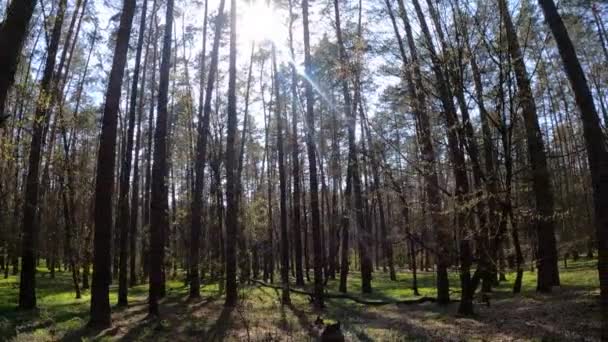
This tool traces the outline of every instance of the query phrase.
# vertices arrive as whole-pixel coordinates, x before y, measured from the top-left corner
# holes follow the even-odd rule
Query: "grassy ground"
[[[168,294],[161,307],[162,322],[146,320],[147,307],[146,302],[147,286],[139,286],[130,290],[130,307],[123,309],[114,308],[112,328],[102,331],[91,331],[86,328],[90,296],[86,291],[81,299],[75,300],[68,273],[58,273],[54,280],[42,269],[37,276],[38,312],[26,313],[15,311],[18,294],[18,278],[0,279],[0,340],[27,341],[215,341],[223,340],[264,341],[313,341],[314,332],[311,326],[318,314],[331,321],[340,321],[348,340],[353,341],[470,340],[489,341],[534,340],[538,341],[591,340],[599,339],[598,280],[594,261],[579,261],[561,272],[562,287],[557,289],[550,295],[535,294],[535,273],[525,272],[522,294],[515,296],[510,293],[513,277],[510,273],[492,295],[491,307],[476,305],[476,316],[471,318],[457,317],[457,303],[441,309],[434,304],[408,305],[365,306],[344,300],[329,300],[325,312],[313,312],[307,297],[292,294],[292,305],[281,306],[279,291],[266,287],[250,286],[240,289],[241,302],[234,310],[223,309],[223,299],[216,284],[204,286],[202,300],[187,302],[187,289],[180,280],[167,283]],[[398,281],[392,283],[383,272],[377,272],[374,279],[374,293],[367,297],[375,299],[401,299],[414,298],[410,288],[412,276],[408,273],[398,273]],[[420,295],[434,296],[434,273],[421,273],[419,279]],[[359,294],[360,280],[354,273],[349,280],[349,293]],[[458,275],[453,273],[450,280],[453,287],[453,298],[458,298]],[[337,289],[337,282],[331,280],[328,286],[332,292]],[[111,302],[116,304],[116,288],[112,286]]]

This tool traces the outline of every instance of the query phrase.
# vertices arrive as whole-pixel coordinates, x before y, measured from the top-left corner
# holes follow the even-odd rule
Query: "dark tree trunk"
[[[230,25],[230,46],[229,69],[228,104],[227,116],[228,115],[225,164],[226,174],[226,202],[227,206],[226,227],[226,242],[225,246],[226,264],[226,292],[225,307],[234,307],[237,303],[238,298],[237,290],[236,267],[236,245],[238,237],[238,214],[239,210],[238,205],[236,171],[236,150],[235,146],[237,122],[236,76],[237,42],[236,21],[237,15],[236,0],[231,0]]]
[[[3,124],[7,116],[4,112],[6,99],[11,86],[13,85],[15,75],[19,61],[19,57],[21,54],[22,47],[27,35],[27,30],[37,2],[36,0],[20,0],[16,1],[11,1],[6,13],[6,18],[0,24],[0,65],[2,66],[0,70],[0,127]]]
[[[130,177],[133,149],[133,140],[136,120],[137,98],[141,60],[146,22],[147,0],[144,0],[142,5],[141,16],[134,68],[131,89],[131,93],[126,141],[126,146],[122,158],[120,177],[118,205],[118,227],[120,231],[119,254],[119,272],[118,305],[123,306],[128,305],[128,271],[127,266],[128,262],[129,252],[134,253],[134,250],[129,251],[129,246],[130,214],[129,200],[130,184]],[[144,102],[141,97],[139,102]]]
[[[38,239],[38,223],[35,219],[38,213],[39,171],[40,162],[43,146],[43,126],[48,114],[48,99],[51,95],[51,89],[56,57],[61,35],[61,30],[68,1],[62,0],[59,4],[48,50],[42,79],[40,83],[40,92],[33,123],[31,144],[30,146],[29,167],[26,180],[23,225],[23,231],[21,251],[21,265],[19,300],[19,308],[26,310],[36,308],[35,278],[36,268],[35,262],[36,254],[36,243]]]
[[[165,245],[163,239],[169,227],[168,190],[166,180],[167,176],[168,136],[168,115],[167,111],[169,80],[169,74],[171,62],[173,18],[174,0],[168,0],[167,4],[160,75],[158,103],[154,142],[154,159],[152,171],[150,213],[150,249],[149,302],[148,312],[150,316],[159,316],[158,300],[161,296],[163,285],[163,251]]]
[[[608,206],[608,153],[598,114],[586,78],[567,30],[552,0],[539,0],[547,22],[554,36],[567,74],[580,112],[592,181],[595,214],[596,236],[598,247],[598,269],[600,284],[600,298],[602,318],[602,339],[608,339],[608,214],[606,210]]]
[[[552,286],[559,286],[559,278],[558,263],[554,225],[554,198],[550,180],[550,175],[547,164],[547,159],[537,114],[537,110],[530,83],[530,79],[526,69],[524,57],[518,40],[517,33],[507,6],[506,0],[499,0],[500,14],[505,25],[509,52],[512,60],[518,88],[519,101],[522,107],[522,113],[524,120],[528,149],[528,153],[531,172],[532,184],[538,218],[535,223],[537,231],[538,247],[538,265],[537,292],[550,292]]]
[[[111,255],[110,251],[112,235],[112,196],[114,185],[114,179],[118,110],[131,30],[136,4],[136,0],[125,0],[119,26],[111,73],[107,89],[97,163],[97,169],[95,193],[95,224],[93,270],[91,297],[90,317],[89,326],[106,327],[111,325],[111,312],[109,300],[109,286],[111,282]]]

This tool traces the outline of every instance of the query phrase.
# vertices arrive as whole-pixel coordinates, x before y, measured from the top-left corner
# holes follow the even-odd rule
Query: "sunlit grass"
[[[51,341],[83,328],[87,322],[89,313],[90,291],[83,291],[81,299],[75,299],[69,272],[56,272],[56,279],[51,279],[47,269],[39,268],[37,275],[37,288],[38,310],[34,312],[20,312],[16,310],[19,290],[18,277],[10,276],[6,279],[0,279],[0,340],[18,336],[17,341]],[[280,320],[286,329],[297,325],[297,318],[292,314],[278,316],[281,306],[279,301],[280,291],[265,287],[247,286],[239,289],[248,311],[262,322],[269,319]],[[364,297],[372,299],[399,300],[415,298],[412,289],[412,275],[408,272],[398,272],[396,281],[391,281],[386,273],[376,271],[373,275],[373,293]],[[599,284],[596,267],[596,260],[581,260],[577,262],[569,262],[568,269],[561,268],[561,275],[562,288],[579,289],[588,292],[597,291]],[[351,301],[343,300],[328,300],[327,317],[347,321],[361,306]],[[184,285],[183,279],[167,280],[167,301],[174,305],[184,305],[182,301],[187,295],[189,289]],[[420,296],[436,296],[434,272],[420,272],[417,277]],[[522,286],[522,296],[535,296],[536,273],[528,270],[524,274]],[[140,285],[129,289],[129,303],[145,304],[148,289],[147,285]],[[362,297],[360,275],[355,269],[349,274],[348,293]],[[514,273],[507,273],[507,282],[501,282],[495,291],[502,296],[511,296]],[[203,297],[221,299],[219,284],[214,283],[203,286]],[[460,294],[458,272],[450,272],[451,297],[458,300]],[[209,322],[202,322],[185,316],[190,326],[185,330],[196,332],[208,329]],[[291,299],[295,308],[310,308],[308,297],[294,294]],[[114,283],[110,289],[110,301],[113,306],[117,301],[117,287]],[[338,292],[338,279],[328,281],[327,290],[331,292]],[[443,315],[441,311],[431,311],[428,316],[441,321]],[[153,336],[155,332],[143,329],[140,336]],[[172,329],[172,324],[182,324],[178,322],[167,322],[167,329]]]

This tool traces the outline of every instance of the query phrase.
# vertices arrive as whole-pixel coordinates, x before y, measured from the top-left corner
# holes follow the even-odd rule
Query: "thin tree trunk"
[[[236,82],[237,36],[236,28],[237,8],[237,4],[236,0],[231,0],[230,25],[230,45],[229,68],[228,105],[227,115],[228,116],[225,164],[226,174],[226,202],[227,206],[226,229],[226,243],[225,247],[226,251],[226,292],[225,307],[234,307],[237,303],[238,298],[237,290],[236,267],[236,244],[238,237],[238,212],[237,183],[235,170],[236,154],[236,149],[234,145],[236,140],[237,116]]]
[[[348,121],[349,166],[351,167],[352,185],[353,185],[356,216],[357,224],[359,228],[359,242],[361,257],[361,269],[362,293],[371,293],[372,289],[371,284],[372,263],[371,258],[371,248],[370,241],[372,238],[369,225],[365,224],[361,184],[359,169],[355,132],[356,127],[356,113],[353,113],[353,105],[347,80],[342,79],[342,88],[345,104],[344,108],[346,117]],[[334,5],[336,25],[336,33],[338,38],[339,52],[342,68],[347,68],[348,62],[344,46],[340,24],[340,16],[338,0],[334,0]]]
[[[281,246],[281,271],[282,293],[282,304],[287,305],[291,303],[289,292],[290,292],[289,279],[289,250],[287,226],[287,185],[284,156],[283,131],[283,127],[280,87],[276,58],[276,48],[273,44],[272,53],[272,58],[274,79],[275,99],[274,109],[277,122],[277,142],[279,174],[280,200],[280,224]]]
[[[131,201],[130,225],[129,238],[130,262],[129,269],[130,273],[129,278],[129,287],[137,286],[137,250],[138,228],[138,217],[140,198],[140,191],[139,187],[140,181],[139,158],[139,154],[141,147],[141,128],[145,104],[144,98],[146,83],[146,77],[148,69],[149,53],[152,36],[152,27],[153,21],[150,20],[149,33],[146,45],[142,75],[142,80],[139,92],[139,96],[137,126],[135,147],[135,151],[133,183],[133,187]],[[153,1],[152,12],[156,14],[156,0]]]
[[[199,122],[197,136],[197,146],[196,150],[194,191],[191,209],[191,221],[190,280],[190,289],[189,298],[200,298],[200,282],[198,265],[200,257],[200,236],[202,228],[202,195],[204,188],[204,171],[207,155],[208,135],[210,123],[211,105],[213,89],[216,81],[220,38],[224,21],[224,12],[225,0],[221,0],[219,6],[218,12],[220,15],[215,24],[215,33],[212,50],[211,63],[207,77],[207,83],[203,105],[199,104]]]
[[[292,166],[293,190],[292,202],[293,204],[293,222],[292,227],[294,236],[295,262],[296,286],[303,286],[304,282],[302,254],[301,210],[300,205],[301,190],[300,187],[300,162],[299,155],[298,132],[297,125],[298,125],[297,92],[297,73],[295,65],[291,64],[291,82],[290,86],[291,94],[292,136],[291,148],[292,150],[292,156],[291,160]],[[289,0],[289,10],[291,19],[289,23],[289,40],[291,57],[294,58],[293,35],[293,26],[295,19],[293,11],[293,1]]]

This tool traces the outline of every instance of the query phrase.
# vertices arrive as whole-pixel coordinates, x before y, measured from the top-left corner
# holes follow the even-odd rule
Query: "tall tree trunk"
[[[606,210],[608,206],[608,153],[598,114],[586,78],[567,30],[552,0],[538,0],[545,15],[546,20],[554,36],[567,74],[580,112],[592,181],[595,214],[596,236],[598,247],[598,269],[600,284],[600,296],[602,319],[602,339],[608,339],[608,214]]]
[[[225,164],[226,176],[226,203],[227,207],[226,228],[226,243],[225,247],[226,251],[226,292],[225,307],[234,307],[237,303],[238,298],[237,290],[236,267],[236,245],[238,237],[238,212],[237,183],[235,170],[236,158],[236,150],[235,146],[237,122],[236,76],[237,42],[236,21],[237,15],[236,0],[231,0],[230,25],[230,45],[229,68],[228,105],[227,115],[228,115]]]
[[[354,190],[356,218],[359,229],[359,242],[361,257],[361,269],[362,293],[371,293],[372,289],[371,284],[372,263],[371,258],[371,247],[370,242],[372,238],[370,228],[365,222],[364,216],[361,183],[359,172],[358,157],[355,134],[356,124],[356,113],[353,113],[353,105],[347,79],[342,79],[342,89],[345,105],[345,115],[348,121],[349,166],[351,167],[353,191]],[[344,46],[340,24],[340,16],[338,0],[334,0],[334,5],[336,25],[336,32],[338,40],[340,61],[343,68],[348,68],[349,63]],[[346,70],[342,74],[349,74]]]
[[[124,306],[128,305],[128,282],[127,284],[128,271],[127,267],[129,250],[130,210],[129,203],[130,181],[130,177],[133,149],[133,139],[136,120],[137,98],[141,60],[146,22],[147,0],[144,0],[142,5],[141,16],[139,27],[139,31],[131,89],[131,93],[126,141],[126,145],[122,159],[120,178],[118,205],[118,227],[120,231],[119,254],[119,273],[118,306]],[[133,253],[136,251],[132,250],[129,252]],[[143,103],[143,99],[138,99]]]
[[[273,73],[274,75],[275,103],[274,107],[277,127],[277,142],[279,174],[280,200],[280,224],[281,246],[281,271],[282,293],[282,304],[286,305],[291,303],[289,292],[289,249],[287,225],[287,185],[284,156],[283,131],[283,121],[281,113],[282,108],[281,103],[280,85],[276,59],[276,48],[273,44],[272,53]]]
[[[245,95],[243,127],[241,131],[240,143],[238,155],[237,176],[236,174],[237,186],[237,200],[240,202],[244,201],[243,194],[243,184],[242,177],[244,165],[245,151],[245,145],[247,138],[247,132],[249,128],[249,102],[250,98],[255,48],[255,42],[252,42],[248,68]],[[252,258],[248,246],[248,241],[244,226],[245,221],[244,212],[241,212],[241,216],[239,219],[239,251],[242,255],[240,263],[242,281],[244,280],[251,281],[251,264]]]
[[[306,84],[305,90],[306,100],[306,141],[309,165],[310,191],[311,221],[313,239],[314,259],[314,305],[318,308],[324,308],[323,289],[323,257],[321,241],[321,235],[318,186],[317,167],[316,155],[314,137],[314,96],[313,87],[310,81],[305,80]],[[312,73],[312,60],[310,50],[309,11],[309,7],[308,0],[302,0],[303,25],[305,61],[305,72],[308,78]]]
[[[472,314],[472,294],[470,290],[470,248],[468,238],[466,213],[464,213],[466,201],[469,191],[464,154],[461,148],[462,140],[459,136],[460,126],[453,100],[453,95],[449,85],[449,79],[443,71],[437,54],[434,47],[432,38],[418,0],[414,0],[413,4],[432,59],[432,67],[435,78],[435,82],[444,112],[444,118],[447,130],[449,155],[452,166],[455,182],[457,229],[459,233],[463,238],[459,243],[461,252],[461,271],[462,299],[459,309],[460,314]],[[449,300],[449,285],[447,277],[447,271],[449,251],[447,234],[440,229],[438,234],[439,252],[437,256],[438,282],[438,300],[440,304],[446,304]],[[462,263],[465,259],[467,263]]]
[[[343,206],[341,222],[341,249],[340,272],[339,292],[347,293],[347,283],[349,268],[349,241],[350,219],[352,204],[352,167],[350,162],[347,167],[347,172],[346,187],[343,196]]]
[[[148,312],[150,316],[159,316],[158,300],[161,296],[163,284],[162,270],[164,261],[163,257],[164,243],[163,238],[169,228],[168,191],[166,180],[167,176],[168,134],[168,112],[167,108],[168,100],[169,77],[171,58],[174,0],[168,0],[167,4],[160,75],[158,103],[154,142],[154,161],[152,171],[150,216],[150,246],[149,305]]]
[[[107,89],[97,163],[97,169],[95,193],[95,224],[93,270],[91,297],[90,318],[89,325],[96,327],[108,327],[111,323],[111,312],[109,300],[109,285],[111,281],[111,255],[110,250],[112,234],[112,196],[114,185],[114,177],[118,112],[122,85],[132,25],[136,4],[136,0],[125,0],[123,6],[114,54],[113,62]]]
[[[129,267],[130,274],[129,277],[129,287],[137,286],[137,251],[138,229],[138,216],[140,201],[140,187],[139,189],[140,179],[139,154],[141,147],[142,134],[141,127],[143,120],[143,115],[145,107],[145,96],[146,79],[148,68],[150,45],[152,38],[153,26],[153,20],[150,20],[148,37],[146,45],[142,75],[142,81],[139,92],[138,113],[135,149],[135,153],[133,183],[133,188],[131,197],[129,243],[130,256]],[[155,15],[157,9],[156,0],[153,1],[152,11]]]
[[[436,227],[437,241],[438,245],[436,250],[436,254],[438,264],[437,271],[437,279],[438,301],[444,304],[449,302],[449,281],[447,275],[447,267],[445,263],[449,239],[441,226],[441,199],[439,195],[439,182],[436,167],[436,158],[432,141],[430,121],[425,107],[427,102],[422,81],[422,75],[419,67],[418,54],[410,23],[402,0],[398,2],[406,31],[406,35],[413,65],[415,65],[413,73],[413,83],[416,86],[411,88],[412,95],[415,95],[415,108],[419,129],[419,138],[422,144],[421,153],[421,158],[424,164],[425,189],[431,220],[431,225]]]
[[[505,25],[509,52],[511,56],[518,88],[518,94],[524,120],[528,149],[528,153],[532,179],[532,185],[536,207],[536,223],[538,246],[538,262],[537,292],[550,292],[552,286],[559,285],[559,273],[557,265],[558,260],[554,227],[554,198],[550,180],[550,173],[548,169],[546,153],[538,119],[536,105],[531,88],[529,76],[526,69],[524,57],[519,43],[516,30],[509,12],[506,0],[498,0],[500,14]]]
[[[23,231],[21,255],[21,265],[19,300],[19,308],[26,310],[36,308],[35,277],[36,267],[35,263],[36,253],[36,242],[38,238],[38,226],[39,222],[35,222],[35,218],[38,211],[39,169],[43,145],[43,125],[48,114],[48,100],[51,95],[51,88],[57,52],[61,35],[61,30],[68,1],[62,0],[59,4],[48,50],[42,79],[40,83],[40,91],[33,123],[32,136],[30,148],[29,167],[26,180],[23,225]]]
[[[380,162],[378,156],[381,152],[380,148],[374,145],[369,127],[366,123],[367,117],[361,107],[361,118],[370,151],[371,166],[373,181],[373,191],[375,195],[378,210],[381,246],[384,252],[383,257],[384,265],[388,264],[389,272],[389,276],[392,281],[397,281],[394,263],[392,241],[389,241],[390,233],[390,229],[386,222],[385,211],[385,203],[382,195],[379,166]],[[403,204],[407,209],[407,202]]]
[[[301,212],[300,205],[301,190],[300,187],[300,164],[299,155],[298,132],[297,127],[298,123],[297,82],[297,73],[295,65],[291,64],[291,82],[290,86],[291,94],[292,137],[291,145],[292,155],[291,161],[292,165],[293,191],[292,201],[293,205],[293,222],[292,227],[295,238],[294,240],[295,260],[296,286],[304,286],[302,251]],[[293,11],[293,1],[289,0],[289,10],[291,19],[289,23],[289,35],[290,51],[292,59],[294,58],[293,37],[293,26],[295,19]]]
[[[211,55],[211,62],[207,78],[207,83],[204,100],[204,104],[199,103],[199,122],[197,136],[196,158],[195,163],[195,175],[193,199],[191,206],[191,225],[190,267],[190,289],[189,298],[200,298],[200,282],[198,265],[200,256],[200,237],[202,226],[202,195],[204,187],[204,171],[207,155],[208,135],[210,123],[211,105],[213,90],[216,80],[217,67],[218,63],[219,46],[224,19],[224,12],[225,0],[221,0],[219,5],[218,14],[219,16],[215,23],[215,28],[213,45]]]

